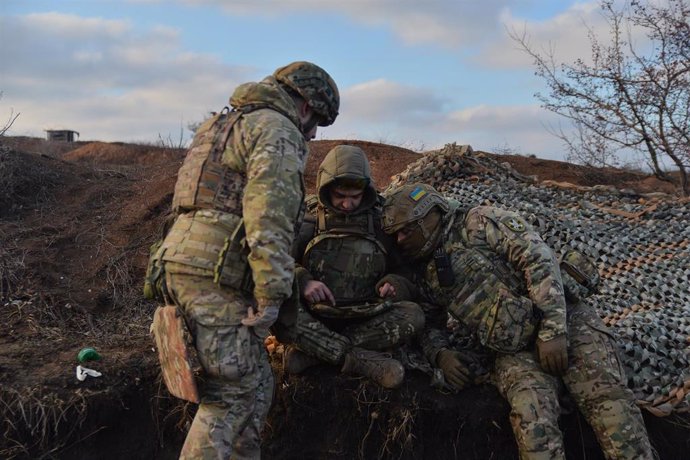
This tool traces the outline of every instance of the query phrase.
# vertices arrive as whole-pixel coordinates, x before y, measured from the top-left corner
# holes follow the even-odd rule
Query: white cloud
[[[77,39],[89,39],[94,36],[100,36],[119,37],[126,33],[131,31],[131,25],[129,21],[115,20],[108,20],[100,18],[85,18],[77,15],[63,14],[53,12],[32,14],[24,16],[25,20],[35,28],[34,32],[39,35],[45,32],[54,33],[64,38]]]
[[[231,14],[240,15],[256,15],[276,17],[280,15],[302,13],[325,13],[344,14],[356,22],[375,26],[386,25],[407,44],[420,44],[429,43],[451,48],[455,48],[486,39],[486,35],[494,33],[496,29],[496,19],[504,6],[514,2],[510,0],[460,1],[456,0],[383,0],[252,0],[233,1],[219,0],[177,0],[185,4],[196,6],[216,6]]]
[[[599,42],[606,43],[610,42],[610,26],[605,17],[598,1],[581,3],[575,3],[564,12],[544,20],[531,20],[514,15],[510,8],[503,8],[499,19],[504,28],[501,33],[478,54],[475,60],[483,66],[496,69],[532,68],[533,60],[509,34],[523,36],[532,50],[545,57],[552,53],[558,62],[571,63],[580,58],[589,63],[591,56],[591,47],[590,32]],[[631,29],[633,43],[641,44],[646,40],[639,29]],[[625,8],[619,0],[615,8]],[[629,32],[624,30],[625,35]]]
[[[215,56],[187,52],[180,43],[178,31],[167,26],[141,30],[127,22],[49,13],[0,19],[0,35],[19,38],[10,46],[0,46],[0,62],[13,62],[0,70],[0,90],[4,90],[0,115],[10,107],[22,113],[9,134],[43,136],[42,130],[64,128],[79,131],[83,140],[126,141],[154,141],[158,134],[177,136],[182,125],[199,120],[210,110],[218,110],[226,103],[231,92],[238,83],[260,78],[255,69],[224,64]],[[341,115],[333,126],[320,131],[319,137],[373,140],[425,149],[435,148],[449,142],[469,143],[479,149],[489,149],[506,144],[540,156],[556,150],[557,140],[548,136],[540,120],[549,118],[549,114],[533,106],[492,107],[488,106],[457,107],[458,88],[444,93],[442,88],[402,84],[394,75],[341,88],[342,98]],[[386,21],[403,26],[403,18],[408,18],[409,40],[447,40],[453,45],[458,38],[448,25],[456,18],[446,18],[438,30],[416,30],[434,28],[427,18],[438,17],[443,12],[429,8],[414,22],[406,14],[413,10],[411,1],[403,1],[396,12],[394,2],[363,0],[358,2],[326,3],[331,7],[354,12],[355,3],[368,21]],[[248,9],[271,2],[232,2]],[[288,5],[317,5],[306,0],[291,0]],[[455,26],[460,29],[470,18],[461,18]],[[506,1],[492,3],[494,9]],[[430,2],[438,7],[445,1]],[[387,20],[383,12],[391,13]]]
[[[439,97],[435,96],[431,90],[402,84],[382,79],[378,79],[349,87],[344,90],[342,95],[343,105],[342,113],[347,117],[382,123],[389,114],[396,114],[396,117],[408,120],[416,115],[424,113],[431,114],[440,112],[443,102]]]
[[[94,139],[109,141],[136,140],[155,140],[157,134],[179,133],[180,125],[200,120],[208,110],[217,110],[227,103],[229,95],[236,85],[255,77],[251,69],[223,64],[214,56],[190,53],[182,49],[178,39],[178,32],[172,28],[157,26],[143,32],[136,30],[129,22],[51,13],[0,18],[0,28],[5,36],[14,38],[12,46],[0,45],[0,62],[12,62],[12,66],[4,66],[0,74],[0,88],[3,92],[2,108],[10,107],[21,113],[10,133],[42,136],[43,129],[68,128],[81,132],[83,140]]]
[[[546,54],[552,46],[558,59],[569,62],[588,55],[590,50],[587,27],[600,34],[606,32],[606,26],[597,3],[580,3],[571,6],[567,11],[542,21],[529,20],[514,16],[510,9],[506,8],[501,12],[500,21],[504,28],[494,41],[488,44],[482,52],[478,54],[477,61],[486,66],[497,69],[505,69],[525,67],[530,67],[533,61],[508,34],[514,34],[520,36],[524,35],[530,47],[541,54]]]
[[[385,80],[375,80],[351,87],[344,91],[343,101],[347,101],[347,106],[334,125],[322,131],[318,137],[333,139],[357,139],[401,145],[411,148],[426,150],[438,148],[447,143],[454,142],[471,144],[475,149],[489,151],[507,147],[517,153],[534,154],[540,157],[556,159],[561,158],[562,146],[557,138],[548,134],[546,126],[556,126],[560,121],[557,116],[534,105],[496,106],[481,105],[451,110],[444,109],[451,103],[427,88],[413,87]]]

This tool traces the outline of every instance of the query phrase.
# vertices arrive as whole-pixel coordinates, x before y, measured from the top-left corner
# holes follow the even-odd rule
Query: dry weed
[[[0,428],[3,433],[4,440],[0,446],[0,457],[9,459],[20,457],[33,457],[37,452],[41,452],[41,458],[47,458],[65,447],[65,440],[70,439],[77,431],[82,429],[82,424],[86,417],[87,411],[87,404],[86,397],[79,391],[75,392],[68,401],[64,401],[54,394],[42,394],[36,389],[32,389],[22,392],[11,389],[5,389],[0,392]]]
[[[165,438],[163,430],[163,427],[168,426],[170,421],[174,421],[174,425],[177,430],[183,432],[187,432],[194,418],[196,405],[180,399],[171,396],[166,388],[161,374],[159,373],[155,383],[157,390],[152,399],[151,406],[151,416],[155,423],[159,445],[163,446]]]
[[[406,407],[401,407],[391,404],[389,391],[363,380],[353,392],[353,398],[357,405],[357,411],[361,414],[367,416],[369,420],[368,427],[358,446],[358,458],[363,459],[369,458],[366,446],[368,440],[373,434],[376,428],[384,439],[378,449],[377,458],[384,458],[403,457],[405,453],[411,451],[414,440],[413,427],[419,406],[416,397],[412,397],[411,404]]]
[[[52,163],[60,160],[48,159],[41,161],[33,161],[30,154],[14,151],[6,147],[0,147],[0,181],[3,185],[0,189],[0,216],[10,216],[23,209],[49,199],[51,190],[58,184],[62,182],[61,174]]]
[[[25,267],[24,263],[25,257],[25,253],[21,252],[16,256],[10,253],[4,246],[4,242],[0,239],[0,301],[8,300],[16,289],[20,279],[22,271]]]

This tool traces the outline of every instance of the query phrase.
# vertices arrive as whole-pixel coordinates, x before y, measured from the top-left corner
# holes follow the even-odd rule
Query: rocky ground
[[[155,305],[141,298],[141,283],[150,244],[156,239],[167,214],[183,150],[117,143],[53,143],[31,138],[0,138],[0,279],[0,396],[1,458],[120,458],[175,459],[195,407],[170,398],[160,382],[156,355],[147,331]],[[327,366],[316,367],[302,376],[286,376],[281,373],[279,355],[274,356],[278,391],[265,434],[265,458],[517,458],[508,421],[508,409],[491,387],[483,385],[454,396],[429,390],[427,376],[412,372],[400,391],[384,391],[362,380],[342,376]],[[642,192],[673,192],[672,185],[639,173],[611,169],[603,170],[521,156],[503,155],[496,160],[509,163],[520,173],[547,180],[590,186],[602,184]],[[305,176],[307,187],[313,187],[317,165],[329,149],[340,142],[358,145],[367,152],[378,188],[385,188],[391,177],[419,158],[421,154],[394,146],[358,141],[315,141]],[[674,417],[658,418],[646,413],[649,431],[662,459],[690,458],[688,420]],[[591,433],[576,412],[562,418],[570,458],[601,458]],[[77,352],[85,347],[95,347],[103,358],[92,366],[104,375],[81,382],[75,378]]]

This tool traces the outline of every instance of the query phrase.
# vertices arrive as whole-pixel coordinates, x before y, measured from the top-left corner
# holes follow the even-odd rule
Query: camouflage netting
[[[580,187],[562,183],[548,182],[538,183],[536,178],[519,174],[506,163],[500,163],[465,146],[450,144],[440,150],[430,152],[393,179],[389,188],[412,182],[424,182],[435,186],[439,191],[468,205],[486,204],[517,211],[535,226],[551,247],[561,254],[571,247],[587,254],[596,261],[602,280],[599,292],[586,300],[596,308],[604,321],[617,336],[628,377],[628,385],[634,392],[640,406],[659,416],[690,411],[690,224],[690,202],[658,193],[641,195],[604,186]]]

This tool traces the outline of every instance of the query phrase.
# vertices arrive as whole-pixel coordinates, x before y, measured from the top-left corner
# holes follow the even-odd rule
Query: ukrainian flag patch
[[[420,187],[415,187],[415,188],[409,195],[409,196],[412,200],[416,202],[420,200],[421,198],[427,194],[427,192]]]

